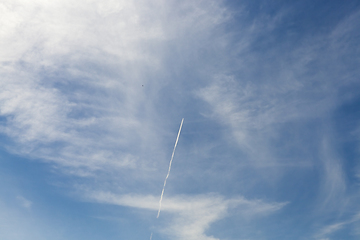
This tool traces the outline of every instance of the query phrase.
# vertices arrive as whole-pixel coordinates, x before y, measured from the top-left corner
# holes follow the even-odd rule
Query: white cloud
[[[168,236],[172,239],[184,239],[213,240],[218,239],[213,236],[207,236],[205,232],[209,229],[211,224],[229,215],[228,210],[236,208],[244,218],[250,219],[258,216],[262,216],[279,210],[288,203],[268,203],[258,200],[248,200],[242,197],[230,199],[226,199],[218,195],[210,194],[208,195],[186,196],[186,195],[164,198],[162,205],[162,212],[166,213],[160,218],[171,218],[170,222],[156,231]],[[154,212],[154,221],[159,205],[159,198],[151,195],[144,196],[140,195],[117,195],[110,192],[87,192],[88,199],[100,203],[113,204],[123,206],[150,210]]]
[[[14,144],[6,146],[13,152],[58,163],[66,167],[68,172],[87,176],[94,170],[120,168],[137,168],[150,169],[159,162],[152,159],[161,159],[161,142],[167,130],[159,120],[167,122],[166,116],[159,116],[159,110],[154,104],[159,92],[170,80],[163,78],[167,65],[167,55],[174,51],[171,47],[174,42],[179,43],[177,51],[188,54],[199,48],[201,40],[209,36],[214,28],[228,18],[225,10],[218,1],[193,1],[173,2],[159,0],[151,3],[144,1],[67,1],[35,1],[18,0],[1,2],[0,7],[2,23],[0,39],[1,58],[0,113],[7,120],[1,124],[0,131],[14,140]],[[188,40],[190,45],[182,43]]]
[[[0,84],[0,114],[7,119],[2,124],[0,130],[14,141],[6,146],[14,153],[57,163],[61,170],[80,176],[92,176],[98,180],[104,173],[106,181],[115,179],[114,184],[127,192],[140,181],[149,183],[151,179],[164,177],[153,173],[157,166],[167,166],[168,159],[163,148],[169,134],[169,115],[159,115],[160,110],[155,105],[163,88],[173,81],[168,66],[169,59],[176,60],[176,65],[189,64],[189,57],[201,48],[206,53],[206,44],[221,45],[221,41],[214,44],[210,37],[214,29],[229,18],[219,1],[132,1],[55,1],[49,2],[40,0],[32,1],[19,0],[0,2],[0,10],[4,26],[0,36],[0,48],[5,50],[0,58],[2,80]],[[163,232],[177,239],[215,239],[204,234],[210,224],[223,216],[233,202],[219,197],[202,197],[164,199],[162,211],[174,214],[174,221]],[[158,197],[129,195],[116,196],[110,193],[98,193],[93,197],[97,201],[150,210],[158,210]],[[281,204],[268,205],[261,202],[251,203],[239,198],[235,204],[252,205],[259,212],[270,212],[281,208]],[[32,206],[26,199],[18,199],[23,205]],[[121,177],[127,181],[118,181]]]

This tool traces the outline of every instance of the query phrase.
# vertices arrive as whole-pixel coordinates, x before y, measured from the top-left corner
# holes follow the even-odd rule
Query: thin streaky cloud
[[[158,231],[167,235],[175,239],[195,239],[208,240],[216,238],[206,235],[205,231],[209,228],[211,224],[222,219],[230,214],[228,211],[231,209],[238,211],[245,220],[254,219],[274,213],[280,210],[289,203],[286,202],[282,203],[269,203],[259,200],[250,200],[240,197],[230,199],[226,199],[222,196],[211,194],[208,195],[192,196],[184,196],[186,195],[168,197],[164,199],[162,211],[173,216],[171,224],[167,226],[162,226]],[[126,206],[134,208],[145,209],[152,211],[157,210],[157,204],[156,197],[149,195],[145,196],[128,194],[129,195],[119,195],[108,192],[97,191],[95,192],[85,192],[88,201],[94,201],[98,203],[102,203],[122,206]]]

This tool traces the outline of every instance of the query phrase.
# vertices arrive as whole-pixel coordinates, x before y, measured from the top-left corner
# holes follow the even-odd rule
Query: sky
[[[0,0],[0,239],[5,240],[126,240],[141,239],[164,240],[351,240],[360,238],[360,3],[356,0],[276,1],[248,0],[77,0]],[[160,198],[180,125],[184,120],[164,192],[159,217]]]

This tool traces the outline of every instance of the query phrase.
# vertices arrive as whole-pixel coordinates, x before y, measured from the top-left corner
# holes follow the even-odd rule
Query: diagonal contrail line
[[[176,140],[172,154],[171,159],[169,165],[169,167],[168,172],[165,179],[164,184],[160,198],[159,204],[159,208],[158,212],[157,217],[158,218],[160,214],[162,201],[165,188],[167,180],[169,176],[173,159],[176,148],[178,142],[182,127],[184,119],[184,117],[181,122],[180,126]]]

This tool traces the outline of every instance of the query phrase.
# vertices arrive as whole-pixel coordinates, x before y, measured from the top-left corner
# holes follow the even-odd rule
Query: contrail
[[[152,237],[153,233],[151,233],[150,238],[150,240],[152,240]]]
[[[165,188],[167,179],[168,179],[170,172],[173,159],[176,148],[178,142],[182,127],[184,119],[184,117],[181,122],[180,126],[176,140],[172,154],[169,166],[168,172],[165,179],[164,184],[160,198],[159,204],[159,208],[158,212],[157,217],[158,218],[160,214],[162,201]]]

